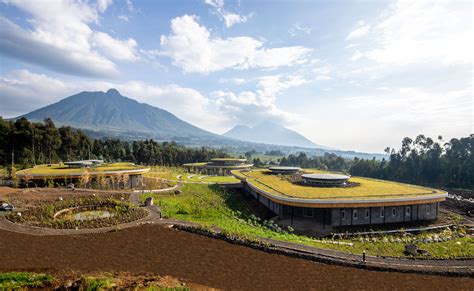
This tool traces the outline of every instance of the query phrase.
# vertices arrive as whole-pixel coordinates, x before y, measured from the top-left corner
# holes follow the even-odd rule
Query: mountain
[[[123,96],[116,89],[111,89],[106,92],[82,92],[63,99],[58,102],[36,110],[16,118],[25,117],[30,120],[40,122],[49,117],[59,126],[64,125],[82,129],[92,138],[116,138],[129,140],[152,139],[159,141],[174,141],[187,146],[203,146],[224,148],[233,153],[242,153],[253,150],[264,152],[272,150],[280,150],[286,154],[302,152],[306,152],[310,155],[323,155],[327,152],[350,158],[356,157],[381,159],[385,156],[381,154],[362,153],[351,151],[340,151],[323,147],[313,143],[298,133],[269,122],[263,123],[252,128],[238,126],[223,136],[206,131],[180,119],[168,111],[142,103]]]
[[[123,96],[115,89],[111,89],[106,92],[82,92],[71,96],[22,116],[34,121],[41,121],[48,117],[60,125],[67,125],[95,132],[105,132],[108,136],[138,138],[154,138],[158,140],[192,141],[197,142],[204,140],[215,141],[224,140],[221,136],[208,132],[182,120],[165,110],[145,104]]]
[[[223,136],[244,141],[279,145],[288,146],[293,146],[307,148],[313,148],[330,149],[314,143],[299,133],[272,122],[266,121],[255,125],[257,126],[251,127],[240,125],[236,126],[227,132],[223,134]]]

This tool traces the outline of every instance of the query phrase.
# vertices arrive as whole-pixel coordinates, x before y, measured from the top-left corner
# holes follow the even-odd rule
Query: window
[[[304,208],[303,212],[303,216],[308,217],[313,217],[313,209],[311,208]]]
[[[380,216],[383,217],[384,217],[384,207],[381,207],[381,211],[380,214],[381,212]]]
[[[358,214],[356,209],[353,210],[353,215],[354,219],[357,219],[358,218]]]
[[[392,216],[396,216],[396,208],[394,207],[392,207]]]
[[[430,205],[426,205],[426,214],[430,214],[431,210],[431,206]]]
[[[407,206],[406,209],[406,215],[408,215],[409,216],[411,212],[411,210],[410,206]]]
[[[345,210],[341,210],[341,219],[344,220],[345,218]]]
[[[369,218],[370,214],[370,213],[369,209],[366,209],[365,212],[365,217],[368,218]]]

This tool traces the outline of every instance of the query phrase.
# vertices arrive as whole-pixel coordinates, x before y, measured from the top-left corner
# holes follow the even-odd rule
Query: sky
[[[270,120],[297,131],[318,144],[345,150],[381,152],[388,146],[398,148],[403,137],[424,134],[436,139],[440,134],[446,141],[473,133],[473,5],[471,1],[286,1],[164,0],[160,1],[116,0],[79,1],[65,0],[0,0],[0,116],[7,118],[16,117],[82,91],[104,91],[115,87],[125,96],[165,109],[182,119],[211,132],[222,134],[237,124],[251,126]]]

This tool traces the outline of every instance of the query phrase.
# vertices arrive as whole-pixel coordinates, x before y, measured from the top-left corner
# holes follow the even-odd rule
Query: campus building
[[[38,186],[66,186],[72,183],[76,185],[87,183],[86,184],[102,188],[105,187],[116,189],[131,188],[136,188],[143,185],[142,175],[150,171],[151,169],[139,166],[132,163],[105,163],[101,160],[85,160],[83,161],[77,161],[65,162],[61,164],[57,164],[39,165],[32,168],[19,171],[15,174],[22,184],[32,184]]]
[[[280,171],[276,176],[273,169],[259,169],[247,171],[233,171],[234,176],[241,180],[244,191],[250,195],[274,213],[279,224],[286,225],[291,225],[296,229],[308,230],[332,227],[338,227],[368,225],[378,225],[435,220],[438,216],[439,210],[439,203],[446,199],[447,193],[441,190],[387,181],[336,174],[324,173],[306,170],[302,173],[291,171],[286,175]]]
[[[254,164],[248,164],[246,159],[230,158],[213,158],[210,162],[188,163],[183,165],[189,172],[202,174],[209,175],[216,175],[220,176],[231,175],[231,170],[249,170]]]

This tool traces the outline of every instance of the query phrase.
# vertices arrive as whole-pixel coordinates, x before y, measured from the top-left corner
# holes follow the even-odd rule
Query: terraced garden
[[[419,258],[435,258],[439,259],[456,258],[474,258],[474,239],[466,233],[466,229],[458,226],[439,232],[429,232],[413,235],[407,233],[388,235],[370,235],[348,238],[333,236],[322,239],[317,239],[305,236],[294,234],[292,229],[283,229],[271,221],[261,220],[251,213],[240,193],[229,191],[215,185],[184,184],[182,188],[182,193],[178,195],[172,194],[145,194],[140,198],[154,197],[161,210],[164,217],[199,223],[203,228],[212,228],[217,227],[227,234],[257,241],[261,238],[268,238],[283,241],[342,251],[355,254],[361,254],[364,249],[368,255],[381,256],[402,257],[406,256],[404,252],[406,243],[415,243],[421,248],[428,251],[430,255],[419,255]]]

